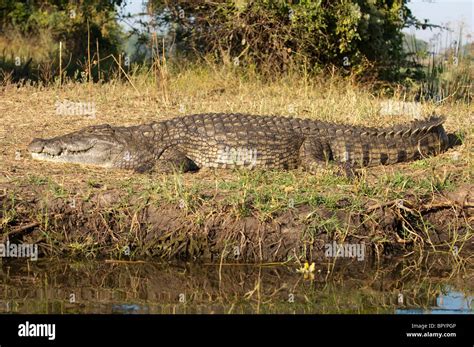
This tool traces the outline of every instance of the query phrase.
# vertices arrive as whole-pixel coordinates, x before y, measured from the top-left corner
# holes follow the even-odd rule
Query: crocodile
[[[275,116],[262,116],[234,113],[207,113],[182,116],[142,125],[128,126],[94,125],[65,135],[47,139],[34,138],[28,149],[34,159],[65,163],[75,163],[134,170],[138,172],[154,171],[169,172],[178,168],[183,172],[206,168],[230,168],[234,167],[280,169],[293,169],[299,167],[311,171],[326,167],[330,161],[342,167],[358,168],[392,164],[420,159],[443,152],[448,146],[448,137],[443,127],[445,117],[433,116],[427,119],[383,128],[345,125],[310,119]]]

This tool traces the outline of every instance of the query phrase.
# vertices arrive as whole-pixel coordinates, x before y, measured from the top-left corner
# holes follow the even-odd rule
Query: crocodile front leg
[[[151,171],[159,173],[187,172],[191,171],[195,171],[199,169],[199,167],[192,160],[187,157],[181,152],[174,148],[169,148],[164,150],[160,157],[155,161],[147,164],[140,170],[135,171],[142,172]]]

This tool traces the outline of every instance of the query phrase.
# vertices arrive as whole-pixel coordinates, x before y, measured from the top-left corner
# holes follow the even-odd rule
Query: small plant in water
[[[304,266],[303,266],[295,271],[298,273],[302,273],[304,275],[304,279],[307,279],[314,280],[315,264],[314,262],[310,264],[307,262],[305,262]]]

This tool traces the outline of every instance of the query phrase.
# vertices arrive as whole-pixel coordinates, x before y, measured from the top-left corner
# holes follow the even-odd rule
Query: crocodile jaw
[[[59,155],[50,155],[46,153],[31,153],[31,157],[36,160],[46,161],[58,163],[70,163],[90,165],[98,166],[106,168],[110,168],[114,167],[113,163],[109,161],[100,160],[99,161],[97,157],[93,157],[87,154],[80,153],[80,154],[75,153],[71,152],[64,152]]]
[[[84,146],[84,143],[76,143],[72,141],[61,140],[52,138],[54,139],[34,139],[30,144],[28,148],[33,159],[58,163],[70,163],[90,165],[108,168],[113,168],[117,157],[122,150],[122,146],[115,143],[111,143],[107,141],[95,140]]]

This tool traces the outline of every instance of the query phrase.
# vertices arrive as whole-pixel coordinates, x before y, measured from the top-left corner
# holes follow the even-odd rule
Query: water
[[[0,271],[0,313],[111,313],[124,314],[237,313],[387,313],[392,314],[435,313],[474,314],[474,272],[472,267],[465,266],[461,269],[449,259],[435,258],[422,262],[403,259],[390,259],[384,262],[339,261],[335,263],[318,263],[314,273],[305,275],[296,272],[297,266],[222,264],[171,264],[147,262],[73,261],[69,260],[3,261]],[[429,264],[429,269],[424,268],[420,263]]]
[[[436,305],[428,308],[420,308],[398,309],[397,308],[396,313],[401,314],[474,314],[474,302],[473,300],[474,296],[463,292],[458,291],[454,288],[450,288],[449,285],[446,289],[446,293],[438,295],[436,299]]]

